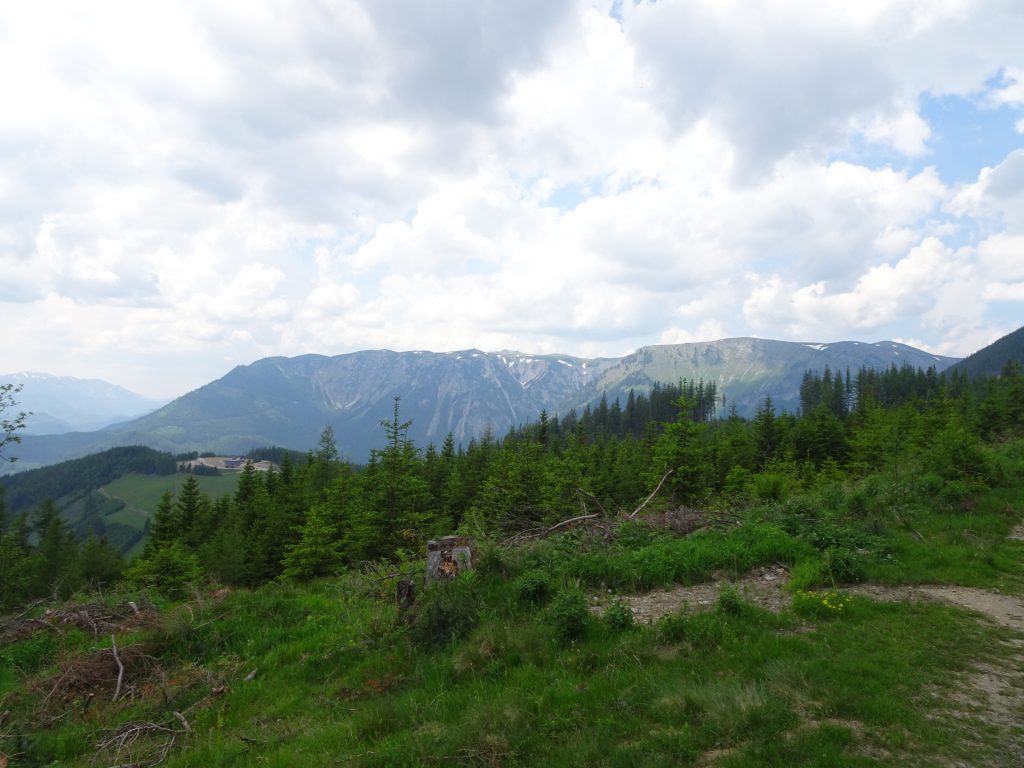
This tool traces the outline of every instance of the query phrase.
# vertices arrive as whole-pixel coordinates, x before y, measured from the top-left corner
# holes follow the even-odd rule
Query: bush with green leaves
[[[831,583],[836,585],[855,583],[865,580],[867,574],[866,565],[868,554],[861,550],[856,550],[844,547],[832,547],[823,553],[823,565]]]
[[[577,589],[567,589],[557,594],[553,599],[546,612],[546,620],[553,628],[557,636],[563,640],[575,640],[581,638],[585,633],[590,617],[587,599],[584,593]]]
[[[499,577],[507,577],[509,570],[509,563],[505,551],[492,542],[482,542],[477,549],[474,566],[480,575],[484,577],[494,576]]]
[[[784,475],[773,472],[758,473],[753,478],[753,495],[760,501],[780,503],[785,500],[789,494],[790,486],[789,479]]]
[[[432,584],[425,588],[414,606],[407,616],[409,637],[414,645],[422,647],[439,647],[467,636],[477,627],[483,605],[483,598],[477,576],[471,571],[462,574],[453,580]]]
[[[606,610],[603,617],[604,623],[612,629],[620,631],[631,629],[634,625],[634,613],[631,607],[620,599],[616,599]]]
[[[159,549],[148,557],[138,559],[131,564],[126,573],[127,579],[137,586],[150,589],[166,599],[175,600],[184,598],[190,588],[198,585],[204,574],[197,557],[186,549],[180,542],[174,542]]]
[[[726,584],[721,588],[715,609],[721,613],[733,616],[738,616],[747,612],[750,606],[743,598],[737,589],[732,584]]]
[[[515,594],[520,603],[537,606],[546,604],[554,593],[554,588],[547,573],[540,569],[533,569],[519,576],[514,583]]]

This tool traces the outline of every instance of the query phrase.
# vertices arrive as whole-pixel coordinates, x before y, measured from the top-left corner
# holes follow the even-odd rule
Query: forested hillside
[[[963,359],[953,366],[953,370],[971,377],[980,376],[998,376],[1009,363],[1024,365],[1024,326]]]
[[[381,422],[385,448],[373,451],[364,467],[339,459],[332,429],[326,428],[315,451],[297,458],[285,454],[280,471],[261,474],[247,466],[233,495],[210,499],[191,477],[174,499],[168,493],[155,510],[145,556],[134,568],[203,573],[226,584],[253,586],[283,576],[308,579],[348,565],[421,551],[427,539],[461,529],[499,538],[590,512],[632,509],[658,486],[660,505],[671,509],[680,505],[737,507],[784,498],[790,489],[813,485],[822,477],[843,478],[899,465],[913,454],[938,484],[965,489],[990,477],[980,442],[1018,428],[1024,406],[1024,379],[1018,374],[973,382],[906,367],[880,371],[806,373],[801,388],[801,414],[778,413],[768,398],[751,420],[732,412],[716,419],[717,387],[696,381],[655,387],[649,395],[634,395],[560,418],[546,414],[500,439],[490,434],[459,447],[451,435],[440,445],[415,446],[396,397],[392,417]],[[29,545],[27,517],[8,514],[6,571],[41,555]],[[55,495],[62,481],[91,471],[99,483],[112,472],[121,453],[109,452],[53,471]],[[35,540],[70,536],[63,528],[47,534],[53,515],[36,515]],[[44,477],[33,472],[11,486],[9,506],[18,511],[23,487]],[[162,468],[171,457],[150,452],[130,452],[133,461]],[[7,606],[31,596],[7,585]],[[72,568],[69,556],[60,567]]]

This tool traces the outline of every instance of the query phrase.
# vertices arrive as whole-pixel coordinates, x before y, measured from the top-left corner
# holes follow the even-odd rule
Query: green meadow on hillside
[[[111,524],[119,524],[133,530],[144,531],[151,520],[162,496],[166,492],[177,494],[186,475],[149,475],[137,473],[129,473],[100,488],[99,493],[112,501],[124,503],[116,505],[116,510],[104,517],[105,521]],[[233,494],[238,485],[238,472],[227,472],[218,476],[197,476],[196,479],[202,491],[213,499]],[[142,553],[144,541],[140,540],[125,553],[130,558]]]
[[[186,476],[181,474],[171,475],[145,475],[137,473],[130,473],[117,479],[100,489],[104,495],[125,502],[127,512],[136,514],[139,519],[146,519],[152,516],[165,492],[178,493]],[[233,494],[237,488],[239,472],[225,472],[217,476],[196,476],[200,489],[212,499]]]

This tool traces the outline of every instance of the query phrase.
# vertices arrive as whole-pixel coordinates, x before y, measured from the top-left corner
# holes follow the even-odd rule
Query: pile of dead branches
[[[183,713],[173,712],[174,720],[163,723],[143,721],[132,721],[105,732],[103,738],[96,744],[97,752],[92,761],[94,765],[102,759],[103,764],[117,766],[118,768],[155,766],[165,761],[174,749],[178,745],[191,733],[191,728]]]
[[[610,515],[596,495],[578,488],[577,494],[583,514],[570,518],[549,526],[537,526],[519,531],[501,542],[501,546],[518,546],[547,537],[552,534],[574,529],[584,529],[589,534],[609,542],[614,538],[616,529],[621,523],[635,520],[653,528],[668,529],[683,537],[706,527],[738,524],[740,518],[724,512],[714,512],[686,507],[644,513],[673,472],[669,470],[662,478],[650,495],[630,513],[620,511]],[[599,511],[591,513],[588,503]]]
[[[30,618],[29,614],[36,610],[44,601],[35,601],[19,614],[0,621],[0,643],[16,642],[31,636],[40,631],[76,628],[89,633],[96,637],[119,631],[150,625],[157,620],[157,611],[151,606],[130,602],[113,606],[97,603],[79,604],[47,609],[42,615]]]
[[[60,661],[57,672],[40,686],[40,709],[65,708],[77,700],[87,703],[95,698],[112,702],[135,697],[142,682],[162,673],[157,660],[137,647],[118,648],[115,640],[110,648],[100,649],[86,655],[72,655]]]

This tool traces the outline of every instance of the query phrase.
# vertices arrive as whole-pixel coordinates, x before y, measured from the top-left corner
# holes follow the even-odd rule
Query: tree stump
[[[427,582],[450,580],[463,571],[474,569],[475,547],[471,538],[463,536],[449,536],[436,540],[430,540],[427,545]]]

